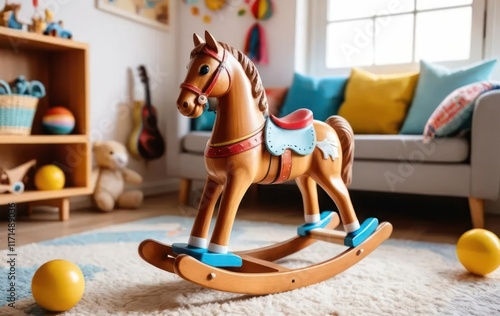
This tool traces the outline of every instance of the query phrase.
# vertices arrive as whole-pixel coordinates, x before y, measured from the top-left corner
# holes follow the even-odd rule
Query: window
[[[417,64],[420,59],[436,62],[445,62],[460,61],[467,62],[476,61],[482,58],[483,48],[484,13],[484,0],[320,0],[310,1],[310,7],[312,14],[312,27],[310,68],[314,74],[330,74],[339,70],[357,66],[372,68],[385,68],[397,66],[403,70]]]

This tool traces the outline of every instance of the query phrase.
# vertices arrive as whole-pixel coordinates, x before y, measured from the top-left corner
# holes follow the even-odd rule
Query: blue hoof
[[[353,232],[347,234],[344,240],[344,245],[350,247],[356,247],[362,243],[375,231],[378,226],[378,218],[367,218],[363,223],[359,229]]]
[[[192,247],[185,243],[172,243],[172,249],[175,254],[186,254],[208,265],[215,267],[242,267],[242,258],[232,253],[227,253],[225,254],[210,252],[207,249],[203,248]]]
[[[334,213],[331,211],[325,211],[320,214],[320,218],[321,218],[319,222],[313,223],[304,224],[296,229],[299,236],[306,236],[310,230],[317,228],[323,228],[330,222],[332,218]]]

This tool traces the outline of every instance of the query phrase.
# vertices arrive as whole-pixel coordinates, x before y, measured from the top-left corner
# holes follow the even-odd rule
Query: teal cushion
[[[214,111],[205,111],[202,115],[192,121],[192,130],[203,131],[211,131],[213,127],[215,120],[216,115]]]
[[[425,126],[430,116],[442,101],[452,92],[458,88],[475,82],[488,80],[497,60],[487,60],[461,69],[451,70],[445,67],[428,63],[424,61],[420,61],[420,74],[413,100],[403,125],[400,131],[401,134],[422,134]]]
[[[215,113],[217,103],[217,99],[213,98],[208,98],[205,110],[202,115],[196,118],[191,121],[191,130],[202,131],[212,131],[215,122],[216,112]]]
[[[312,110],[315,119],[324,121],[332,115],[337,114],[339,108],[344,99],[344,92],[347,81],[347,77],[334,77],[318,78],[301,75],[296,73],[294,76],[293,82],[288,92],[283,106],[280,112],[280,116],[284,116],[300,108],[307,108]]]

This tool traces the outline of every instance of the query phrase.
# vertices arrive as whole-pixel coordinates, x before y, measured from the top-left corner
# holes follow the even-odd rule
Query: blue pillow
[[[214,111],[205,111],[202,115],[192,121],[192,130],[201,131],[211,131],[213,127],[215,120],[216,115]]]
[[[338,110],[344,99],[344,92],[347,81],[347,77],[334,77],[318,78],[310,77],[295,73],[292,85],[289,90],[282,108],[281,107],[280,116],[284,116],[300,108],[307,108],[313,111],[314,118],[321,121],[325,121],[329,116],[337,114]]]
[[[451,92],[463,86],[480,81],[488,80],[495,66],[496,60],[487,60],[461,69],[451,70],[445,67],[420,61],[420,73],[414,97],[404,123],[400,131],[401,134],[422,134],[427,121],[438,106]]]

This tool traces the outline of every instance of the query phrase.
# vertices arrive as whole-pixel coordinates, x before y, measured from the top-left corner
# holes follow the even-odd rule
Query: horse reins
[[[212,79],[207,87],[203,90],[191,84],[183,82],[180,86],[180,88],[189,90],[198,95],[196,99],[199,104],[203,105],[207,103],[207,99],[214,87],[223,69],[227,72],[229,79],[229,87],[231,84],[231,79],[229,71],[227,70],[226,61],[227,57],[225,48],[223,51],[223,55],[221,60],[217,53],[207,48],[206,44],[200,51],[210,56],[219,61],[219,65],[213,75]]]

